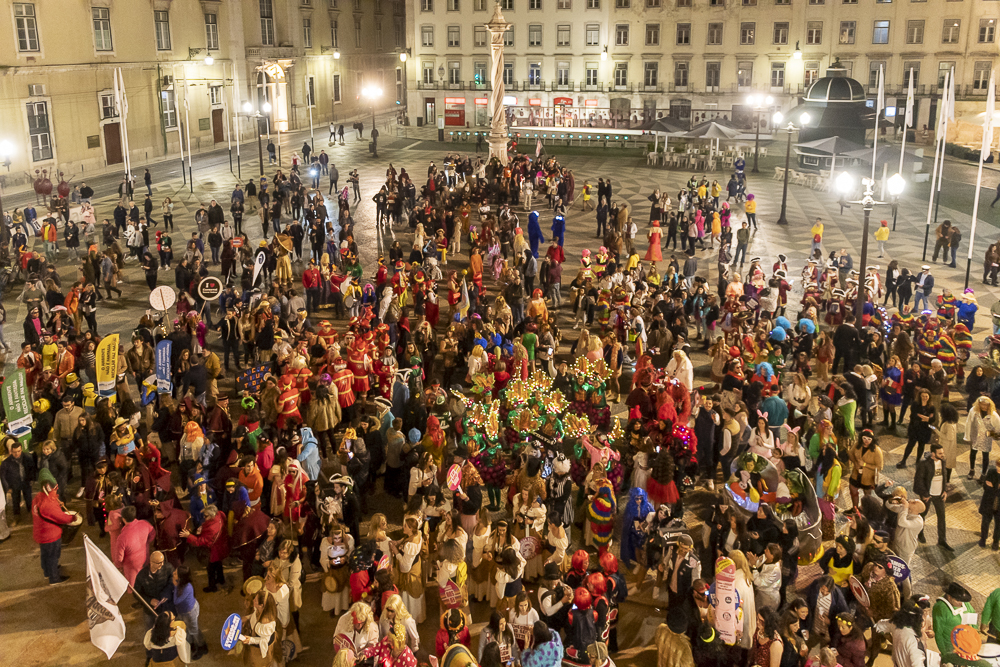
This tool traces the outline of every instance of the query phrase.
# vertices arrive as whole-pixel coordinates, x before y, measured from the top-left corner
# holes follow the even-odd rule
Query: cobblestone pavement
[[[3,629],[5,662],[29,665],[86,665],[104,663],[103,656],[90,645],[82,601],[83,555],[80,539],[63,551],[63,570],[72,576],[70,582],[54,588],[43,585],[38,550],[31,538],[30,523],[15,527],[13,537],[0,545],[0,559],[9,575],[0,579],[0,614],[5,620]],[[950,555],[933,544],[937,517],[928,516],[927,532],[931,544],[919,545],[912,567],[915,589],[936,597],[947,582],[956,577],[973,592],[976,605],[996,586],[1000,560],[995,552],[977,548],[979,484],[967,480],[968,447],[962,447],[947,506],[948,540],[957,550]],[[760,230],[752,238],[748,254],[771,262],[778,251],[787,254],[792,276],[797,276],[809,249],[809,227],[816,216],[826,220],[826,250],[848,247],[857,260],[860,247],[861,214],[856,206],[840,214],[835,195],[789,186],[788,227],[775,227],[782,185],[763,174],[751,181],[750,191],[757,195]],[[363,203],[355,214],[358,240],[365,266],[373,267],[379,240],[374,231],[374,205],[369,201],[381,184],[388,161],[420,178],[430,160],[440,163],[445,147],[427,150],[427,143],[409,139],[388,139],[382,143],[379,161],[366,154],[366,141],[327,148],[345,180],[348,170],[359,168]],[[597,177],[612,175],[615,200],[626,200],[633,206],[640,254],[645,253],[646,197],[655,186],[673,193],[690,174],[646,167],[640,159],[620,159],[604,156],[580,156],[566,162],[576,175],[578,192],[585,179],[596,185]],[[180,184],[179,173],[154,180],[154,202],[170,195],[175,203],[176,240],[188,237],[194,227],[193,216],[198,205],[214,198],[225,204],[236,181],[228,169],[228,161],[198,170],[194,196]],[[651,598],[649,581],[622,606],[619,641],[623,650],[639,644],[619,657],[618,664],[655,665],[655,655],[639,649],[650,642],[649,627],[665,613]],[[310,573],[304,592],[305,608],[301,614],[303,642],[312,647],[297,663],[303,665],[328,665],[333,621],[320,611],[319,574]],[[100,332],[128,332],[148,305],[146,287],[139,270],[131,264],[126,268],[127,286],[124,297],[99,305]],[[926,201],[902,199],[897,229],[888,242],[889,256],[912,268],[919,266]],[[213,651],[199,663],[205,665],[233,664],[221,656],[215,637],[225,616],[242,608],[238,593],[201,594],[204,571],[196,566],[196,584],[202,607],[202,627]],[[572,280],[583,247],[596,248],[594,212],[581,212],[578,205],[567,216],[565,281]],[[141,617],[125,598],[129,634],[111,665],[141,665]],[[898,483],[911,488],[912,470],[896,471],[904,440],[886,436],[880,441],[887,454],[886,468]],[[24,310],[11,290],[3,298],[8,311],[7,342],[18,350]],[[980,342],[988,322],[988,310],[1000,292],[975,283],[981,311],[976,339]],[[433,589],[428,590],[428,620],[420,626],[423,645],[431,648],[437,625],[438,604]],[[372,499],[370,510],[384,511],[397,529],[402,515],[402,504],[384,493]],[[937,283],[960,287],[963,270],[946,268],[936,264]],[[695,531],[705,491],[698,489],[691,494],[687,519]],[[715,274],[715,251],[699,252],[701,275]],[[96,197],[98,220],[111,214],[114,195]],[[474,635],[491,613],[486,605],[474,604]],[[815,566],[801,569],[800,585],[807,584],[819,569]],[[245,227],[253,243],[260,238],[260,227],[248,221]],[[697,352],[693,359],[704,376],[708,358]],[[231,584],[238,584],[239,569],[227,568]],[[73,269],[66,265],[60,273],[65,280],[73,280]],[[960,220],[959,214],[942,207],[942,216]],[[173,274],[164,273],[160,283],[173,284]],[[845,484],[840,503],[850,503]],[[73,500],[69,507],[82,511],[82,502]],[[256,175],[244,161],[244,176]],[[547,215],[543,209],[542,228],[548,232]],[[564,331],[571,325],[562,312]],[[466,254],[453,261],[464,266]],[[566,340],[560,351],[568,357]],[[716,174],[723,184],[728,174]],[[874,220],[887,216],[877,210]],[[84,529],[95,540],[96,531]]]

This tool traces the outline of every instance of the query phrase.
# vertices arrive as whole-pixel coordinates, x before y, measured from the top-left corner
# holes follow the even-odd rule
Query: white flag
[[[87,572],[86,605],[92,643],[106,654],[108,660],[112,657],[125,637],[126,630],[124,620],[117,603],[129,587],[127,579],[117,570],[110,559],[86,535],[84,537]]]
[[[949,88],[950,72],[946,72],[944,84],[941,95],[941,104],[938,115],[936,134],[939,138],[943,132],[947,116]]]
[[[120,67],[116,69],[116,74],[118,82],[117,88],[120,98],[118,102],[119,107],[118,111],[121,117],[126,118],[129,110],[128,106],[127,95],[124,84],[124,80],[123,73]]]
[[[953,122],[955,119],[955,78],[954,67],[952,67],[950,71],[948,97],[947,110],[948,120]]]
[[[885,106],[885,100],[884,83],[882,66],[880,65],[878,76],[877,96],[876,105],[876,117],[880,116]]]
[[[463,319],[466,317],[471,304],[466,280],[463,278],[460,301],[457,305],[457,309]]]
[[[992,147],[994,130],[994,122],[993,118],[995,111],[995,71],[991,70],[986,106],[986,113],[983,126],[983,137],[981,155],[984,160],[990,156]]]
[[[912,126],[913,122],[914,92],[914,72],[911,66],[909,76],[904,125],[904,129]]]

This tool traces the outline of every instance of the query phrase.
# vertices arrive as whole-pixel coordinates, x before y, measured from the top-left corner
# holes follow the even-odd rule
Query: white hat
[[[929,271],[931,267],[930,266],[925,264],[926,265],[922,265],[921,268],[924,271]]]

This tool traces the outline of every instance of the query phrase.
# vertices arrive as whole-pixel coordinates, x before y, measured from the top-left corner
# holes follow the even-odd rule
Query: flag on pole
[[[947,116],[949,88],[950,72],[945,72],[945,80],[941,95],[941,103],[938,115],[936,133],[939,138],[943,131]]]
[[[120,67],[116,69],[115,73],[117,80],[117,90],[120,97],[117,102],[118,106],[117,111],[122,118],[126,118],[128,115],[128,106],[127,95],[124,83],[124,79],[122,70]]]
[[[543,148],[543,145],[540,138],[539,137],[536,141],[536,147],[535,154],[536,158],[538,158],[542,152]]]
[[[460,302],[458,304],[458,311],[463,319],[467,316],[471,303],[468,292],[467,283],[463,277]]]
[[[914,90],[914,72],[911,66],[909,75],[908,88],[904,125],[904,129],[913,125]]]
[[[878,76],[877,96],[876,105],[876,117],[880,116],[885,106],[885,101],[884,82],[882,65],[880,64]]]
[[[125,623],[118,605],[119,600],[129,587],[128,581],[114,566],[111,560],[92,542],[88,536],[84,536],[87,575],[85,597],[85,601],[92,643],[106,654],[108,660],[112,657],[125,637],[126,630]]]
[[[993,118],[995,111],[995,88],[994,83],[995,71],[991,69],[986,105],[986,112],[983,128],[983,137],[981,153],[982,159],[987,159],[991,153],[994,130],[994,122]]]
[[[947,109],[947,117],[949,121],[955,121],[955,80],[954,67],[952,67],[950,71]]]

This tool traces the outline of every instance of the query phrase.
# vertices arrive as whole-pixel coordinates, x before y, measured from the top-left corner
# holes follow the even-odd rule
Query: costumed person
[[[614,489],[607,477],[602,471],[595,478],[596,491],[590,498],[588,509],[588,514],[591,532],[590,536],[592,544],[597,548],[599,553],[603,553],[609,549],[611,542],[615,519],[617,515],[617,507]],[[595,466],[595,472],[601,471],[599,467]]]
[[[662,260],[661,240],[662,236],[659,220],[653,220],[650,224],[650,228],[647,234],[649,242],[647,251],[643,259],[647,261],[657,262]]]
[[[447,609],[457,611],[465,616],[467,620],[471,621],[471,613],[469,607],[468,578],[468,566],[465,559],[465,546],[456,539],[450,539],[441,544],[438,550],[439,562],[437,570],[437,580],[441,605]]]
[[[379,642],[379,627],[373,615],[372,607],[363,601],[352,604],[348,612],[341,615],[337,623],[334,633],[334,647],[338,654],[345,649],[344,644],[348,644],[347,652],[359,653]],[[353,665],[353,661],[349,664]]]
[[[530,251],[537,260],[539,244],[545,241],[539,222],[539,215],[537,211],[532,211],[528,217],[528,230],[530,246]]]
[[[557,243],[558,247],[562,248],[564,244],[564,238],[566,225],[565,222],[565,218],[562,214],[554,216],[551,229],[552,233],[552,240]],[[529,232],[530,230],[530,216],[529,218]]]
[[[400,595],[410,615],[414,617],[417,623],[422,623],[426,618],[426,608],[424,592],[423,573],[421,552],[423,545],[423,539],[418,520],[412,516],[404,518],[403,526],[404,538],[398,543],[390,541],[390,550],[396,563],[397,578],[395,582],[400,591]]]
[[[627,568],[631,568],[633,560],[638,558],[643,551],[646,539],[647,518],[656,512],[644,489],[640,488],[631,488],[628,503],[625,509],[622,525],[621,563]]]
[[[348,565],[350,555],[354,549],[354,539],[340,523],[335,523],[329,528],[327,536],[320,542],[320,564],[324,572],[323,583],[322,608],[334,617],[344,612],[351,603],[349,582],[350,578],[350,573]]]

